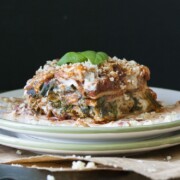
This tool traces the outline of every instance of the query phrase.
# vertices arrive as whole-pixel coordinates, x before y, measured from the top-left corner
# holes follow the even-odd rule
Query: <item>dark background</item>
[[[179,68],[180,62],[180,0],[85,0],[67,0],[49,1],[45,0],[40,1],[16,0],[0,0],[0,58],[1,68],[0,73],[1,81],[0,90],[8,90],[22,88],[25,84],[27,79],[31,78],[40,65],[44,64],[46,60],[61,57],[66,51],[98,50],[107,52],[111,56],[115,55],[121,58],[133,59],[140,63],[147,65],[151,71],[151,80],[148,85],[180,90],[180,82],[179,78],[180,74]]]

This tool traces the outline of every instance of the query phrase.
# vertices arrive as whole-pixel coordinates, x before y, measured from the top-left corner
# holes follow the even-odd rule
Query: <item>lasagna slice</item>
[[[43,68],[41,66],[32,79],[28,80],[26,85],[24,88],[24,94],[27,105],[34,113],[45,115],[50,119],[61,120],[71,119],[75,120],[79,118],[91,118],[96,122],[100,123],[117,120],[126,116],[126,115],[152,111],[156,111],[160,108],[160,104],[156,100],[156,94],[147,86],[147,82],[150,78],[150,72],[148,68],[133,61],[122,60],[115,57],[110,57],[105,61],[97,66],[88,61],[80,63],[57,65],[58,60],[47,61]]]

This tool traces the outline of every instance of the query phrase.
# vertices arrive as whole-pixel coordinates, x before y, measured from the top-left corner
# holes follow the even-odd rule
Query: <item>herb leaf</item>
[[[96,52],[94,51],[89,50],[87,51],[80,52],[85,58],[86,56],[87,61],[89,59],[91,62],[92,64],[93,58],[94,60],[96,56]]]
[[[58,62],[57,65],[61,65],[69,63],[73,63],[84,62],[88,60],[90,60],[91,63],[95,65],[101,64],[103,62],[108,59],[108,55],[106,53],[102,52],[97,52],[89,50],[88,51],[78,52],[69,52],[64,55]]]
[[[69,52],[67,53],[58,61],[57,65],[61,65],[60,66],[64,64],[71,63],[85,62],[86,60],[86,56],[85,58],[82,54],[81,56],[81,53],[73,52]]]
[[[91,51],[90,50],[88,51],[80,52],[81,54],[91,61],[91,63],[96,65],[100,64],[106,60],[108,59],[108,55],[107,54],[103,52],[99,52]]]
[[[91,60],[91,63],[94,64],[100,64],[106,60],[108,59],[108,55],[106,53],[102,52],[97,52],[95,58]]]

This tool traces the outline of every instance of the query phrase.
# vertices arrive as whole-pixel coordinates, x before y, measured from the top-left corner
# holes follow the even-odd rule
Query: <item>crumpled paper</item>
[[[123,156],[102,157],[90,156],[78,156],[74,155],[70,156],[51,155],[45,154],[41,155],[33,153],[28,151],[20,150],[4,146],[0,146],[0,164],[9,164],[17,166],[22,166],[30,168],[42,169],[51,171],[55,172],[56,171],[71,171],[75,170],[77,171],[100,170],[105,169],[110,170],[129,171],[133,171],[140,174],[153,179],[160,179],[158,180],[165,179],[176,178],[180,177],[180,145],[174,147],[153,151],[148,152],[135,155]],[[89,162],[94,162],[97,167],[87,168],[85,167],[81,169],[72,169],[72,162],[77,161],[85,162],[86,165]]]

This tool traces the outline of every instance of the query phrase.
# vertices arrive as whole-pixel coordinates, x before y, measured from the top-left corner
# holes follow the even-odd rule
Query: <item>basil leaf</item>
[[[57,65],[61,65],[69,63],[73,63],[84,62],[88,60],[90,60],[91,63],[95,65],[101,64],[103,62],[108,59],[108,55],[106,53],[102,52],[97,52],[89,50],[88,51],[78,52],[69,52],[64,55],[58,62]]]
[[[95,58],[91,60],[92,65],[93,64],[97,64],[97,65],[102,63],[106,60],[108,59],[108,55],[106,53],[102,52],[97,52]]]
[[[57,64],[57,65],[61,65],[60,66],[64,64],[71,63],[73,63],[84,62],[88,59],[82,55],[80,54],[82,53],[73,52],[69,52],[67,53],[62,57],[60,59]]]
[[[96,65],[100,64],[106,60],[108,59],[108,55],[107,54],[103,52],[99,52],[91,51],[90,50],[88,51],[80,52],[81,54],[91,61],[91,63]]]
[[[90,50],[86,51],[80,52],[81,54],[92,62],[93,60],[93,58],[94,60],[96,56],[96,52],[95,51],[91,51]]]

